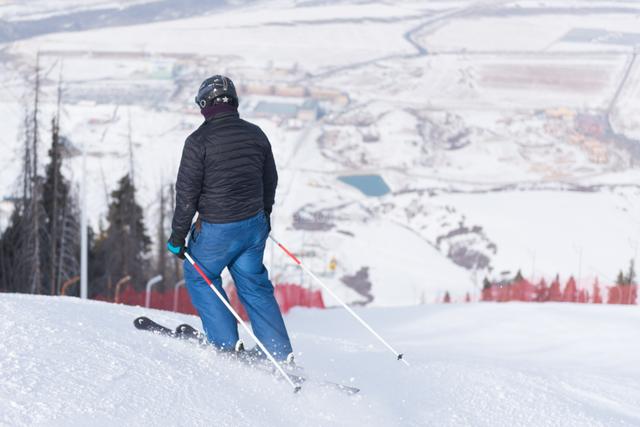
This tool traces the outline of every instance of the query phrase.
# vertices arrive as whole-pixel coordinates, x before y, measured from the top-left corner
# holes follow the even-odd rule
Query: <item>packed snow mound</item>
[[[0,425],[41,425],[56,426],[116,425],[263,426],[267,425],[470,426],[617,426],[640,424],[640,327],[640,310],[636,307],[553,304],[485,304],[429,305],[409,308],[359,309],[359,313],[404,353],[411,364],[409,368],[395,361],[392,355],[376,343],[342,310],[295,310],[286,318],[299,361],[311,375],[361,386],[362,394],[351,396],[309,384],[295,396],[285,382],[218,357],[212,350],[133,329],[132,319],[143,314],[173,328],[184,321],[200,327],[197,317],[72,298],[0,294]]]

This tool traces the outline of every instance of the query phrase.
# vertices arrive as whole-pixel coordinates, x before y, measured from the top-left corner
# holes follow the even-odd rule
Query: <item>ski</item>
[[[174,334],[181,339],[193,340],[200,344],[206,344],[206,339],[205,335],[196,329],[191,326],[187,324],[182,324],[175,328]]]
[[[165,326],[161,325],[147,317],[142,316],[135,319],[133,323],[136,329],[147,331],[160,335],[178,339],[188,340],[200,344],[205,344],[206,340],[205,336],[195,328],[187,324],[181,324],[174,330]],[[324,388],[334,389],[350,395],[356,394],[361,391],[359,388],[325,380],[316,380],[308,377],[295,368],[287,367],[288,372],[287,374],[296,384],[301,385],[305,383],[309,383]],[[250,351],[243,351],[239,353],[228,353],[229,359],[237,360],[250,367],[259,369],[274,375],[278,374],[271,366],[264,364],[264,359],[255,356],[256,352]]]
[[[137,329],[152,332],[158,334],[177,338],[175,331],[171,329],[161,325],[153,321],[147,317],[142,316],[135,319],[134,321],[134,325]]]
[[[198,330],[187,324],[181,324],[174,330],[159,324],[148,317],[142,316],[134,319],[134,325],[137,329],[151,332],[156,334],[170,337],[180,339],[190,340],[198,342],[199,344],[203,344],[207,341],[203,334],[198,331]]]

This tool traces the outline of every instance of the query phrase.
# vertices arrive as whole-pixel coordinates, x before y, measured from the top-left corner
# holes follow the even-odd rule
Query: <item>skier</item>
[[[269,140],[259,127],[241,119],[238,113],[238,97],[233,82],[225,76],[217,75],[204,80],[195,99],[204,117],[202,125],[187,138],[184,147],[176,184],[176,206],[172,223],[172,233],[167,245],[169,251],[181,259],[185,258],[187,234],[191,231],[188,244],[189,253],[204,270],[222,295],[226,298],[220,275],[224,268],[228,268],[235,283],[239,297],[248,314],[254,333],[276,359],[292,363],[293,357],[290,340],[263,262],[265,243],[271,229],[270,220],[277,182],[277,172]],[[222,351],[242,351],[235,319],[190,263],[184,262],[185,282],[193,304],[197,310],[209,342]],[[196,211],[199,215],[196,223],[191,224]]]

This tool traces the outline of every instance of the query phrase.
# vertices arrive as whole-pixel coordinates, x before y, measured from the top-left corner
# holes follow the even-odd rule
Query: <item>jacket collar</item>
[[[204,117],[206,122],[212,121],[213,119],[217,119],[225,117],[239,117],[237,109],[235,106],[223,104],[215,105],[207,107],[201,110],[201,113]]]

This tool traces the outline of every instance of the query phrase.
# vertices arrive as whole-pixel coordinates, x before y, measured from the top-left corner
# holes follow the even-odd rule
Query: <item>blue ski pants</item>
[[[239,298],[247,312],[254,333],[277,360],[284,360],[292,350],[289,337],[278,305],[274,296],[274,289],[268,277],[268,273],[263,263],[265,244],[269,231],[265,215],[262,211],[253,217],[233,223],[215,224],[202,221],[199,230],[192,226],[188,247],[190,254],[224,297],[229,300],[222,286],[221,274],[224,268],[228,268],[235,283]],[[185,260],[184,269],[185,281],[191,300],[199,315],[209,342],[220,349],[226,350],[233,349],[239,339],[236,320],[189,262]]]

